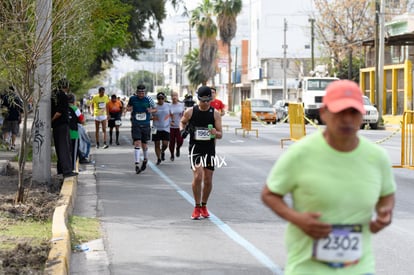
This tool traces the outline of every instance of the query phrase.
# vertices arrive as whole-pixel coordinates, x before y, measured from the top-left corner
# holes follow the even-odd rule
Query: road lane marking
[[[210,211],[210,216],[209,220],[212,222],[220,229],[230,238],[241,246],[245,249],[260,262],[270,270],[273,274],[278,275],[283,275],[283,270],[262,252],[252,244],[235,231],[228,225],[221,220]],[[163,172],[155,165],[149,161],[148,164],[154,172],[158,174],[162,178],[182,196],[186,200],[192,205],[194,204],[193,197],[181,188],[173,181]]]

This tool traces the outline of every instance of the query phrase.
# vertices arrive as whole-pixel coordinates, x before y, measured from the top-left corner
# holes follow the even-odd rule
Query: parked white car
[[[288,115],[288,106],[284,100],[279,100],[273,105],[273,109],[274,107],[276,112],[277,117],[277,121],[280,121],[285,119]],[[287,122],[287,120],[284,121]]]
[[[364,107],[366,111],[366,113],[363,117],[363,124],[361,125],[361,129],[364,129],[367,124],[369,125],[371,129],[376,129],[378,128],[378,124],[379,114],[377,108],[372,104],[367,96],[363,96],[364,103]]]

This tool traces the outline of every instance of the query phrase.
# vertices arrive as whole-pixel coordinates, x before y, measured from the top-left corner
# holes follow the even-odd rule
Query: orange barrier
[[[236,136],[237,134],[237,130],[243,130],[243,137],[245,137],[245,133],[247,132],[254,131],[256,132],[256,138],[258,138],[258,129],[252,129],[251,125],[252,117],[251,106],[251,102],[247,100],[246,100],[242,102],[241,115],[241,128],[236,128],[235,131]]]
[[[405,111],[403,115],[402,127],[401,140],[401,165],[397,165],[392,167],[399,168],[403,168],[414,169],[414,157],[413,159],[414,151],[414,111]]]
[[[290,130],[290,137],[281,139],[281,146],[283,149],[283,142],[289,140],[296,141],[300,139],[304,136],[306,136],[306,131],[305,126],[303,104],[301,103],[289,103],[288,114],[289,118]]]

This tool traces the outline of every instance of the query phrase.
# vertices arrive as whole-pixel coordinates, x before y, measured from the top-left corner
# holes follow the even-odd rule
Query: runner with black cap
[[[136,94],[131,96],[128,101],[127,110],[131,112],[131,131],[133,142],[134,147],[135,167],[136,174],[138,174],[146,169],[146,165],[148,161],[148,150],[147,141],[150,140],[151,131],[150,126],[150,121],[151,113],[156,112],[155,104],[151,97],[145,95],[145,86],[141,84],[137,86]],[[140,168],[140,160],[141,146],[143,151],[143,162]]]
[[[189,108],[185,111],[180,123],[180,129],[183,137],[190,134],[189,149],[189,155],[191,166],[193,173],[192,188],[195,202],[195,206],[191,217],[194,221],[203,218],[207,218],[210,216],[207,208],[207,202],[212,189],[212,181],[214,169],[215,149],[215,139],[222,139],[222,120],[219,112],[210,106],[212,95],[211,89],[207,86],[201,86],[197,92],[199,103],[193,107]]]

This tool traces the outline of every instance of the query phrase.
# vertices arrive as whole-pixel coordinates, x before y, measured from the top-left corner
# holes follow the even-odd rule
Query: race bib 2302
[[[351,225],[332,225],[333,229],[329,236],[327,238],[315,240],[313,247],[313,257],[314,259],[325,263],[333,267],[343,267],[348,265],[357,263],[362,255],[362,225],[358,224],[353,224]]]

